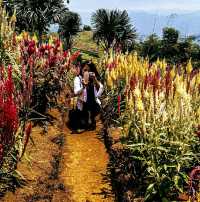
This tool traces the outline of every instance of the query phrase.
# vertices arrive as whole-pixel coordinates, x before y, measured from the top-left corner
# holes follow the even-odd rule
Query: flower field
[[[91,52],[95,50],[94,56],[102,78],[100,82],[104,83],[105,90],[102,100],[103,106],[101,111],[104,130],[112,128],[120,132],[118,146],[120,153],[110,152],[111,178],[113,170],[121,174],[122,182],[122,189],[118,194],[132,190],[132,198],[139,198],[143,201],[160,201],[164,202],[182,200],[194,202],[200,200],[200,111],[200,69],[192,67],[192,58],[187,63],[170,65],[163,59],[158,58],[156,62],[152,62],[147,58],[140,57],[136,52],[122,53],[118,45],[103,55],[103,51],[93,43],[89,51],[84,48],[78,37],[75,44],[87,53],[87,59],[91,59]],[[36,36],[37,34],[25,32],[17,33],[15,29],[16,21],[16,13],[10,17],[1,4],[0,6],[0,138],[0,197],[10,190],[15,190],[24,183],[23,174],[17,171],[17,167],[23,158],[30,160],[26,155],[27,147],[32,138],[32,129],[37,125],[42,125],[45,133],[47,123],[53,124],[52,117],[48,114],[48,110],[54,108],[56,116],[60,116],[56,123],[62,125],[60,130],[63,140],[65,135],[62,131],[66,122],[63,111],[68,111],[68,106],[60,105],[58,100],[61,96],[66,104],[69,94],[64,91],[71,87],[73,78],[71,72],[72,64],[81,55],[80,51],[64,50],[63,40],[55,34],[48,34],[45,40]],[[84,145],[85,147],[92,146],[93,142],[104,152],[103,161],[108,161],[107,153],[97,139],[95,130],[92,134],[91,146],[84,138],[84,142],[78,135],[79,144],[74,146]],[[89,166],[81,170],[88,172],[87,168],[93,168],[87,152],[91,155],[98,153],[81,147],[78,157],[82,163],[81,152],[83,152]],[[73,148],[75,139],[72,135],[69,139],[75,155],[77,150]],[[62,151],[60,151],[56,166],[58,176],[59,164],[61,160]],[[89,45],[89,39],[85,35],[84,43]],[[103,171],[109,169],[101,162]],[[54,138],[57,144],[65,145],[58,140]],[[94,174],[98,181],[102,178]],[[98,163],[98,159],[95,155],[94,161]],[[53,126],[51,133],[57,130]],[[91,138],[87,130],[87,139]],[[97,124],[102,125],[99,119]],[[63,118],[63,123],[58,122]],[[71,173],[75,170],[72,166]],[[90,31],[87,35],[93,35]],[[95,52],[100,50],[100,53]]]
[[[24,154],[31,135],[32,125],[39,121],[45,121],[49,119],[46,113],[48,108],[57,103],[57,96],[65,86],[67,78],[66,76],[71,62],[76,59],[79,54],[79,51],[72,54],[68,51],[63,51],[61,42],[58,38],[50,36],[48,42],[46,43],[39,44],[36,35],[32,36],[25,32],[18,35],[14,32],[15,24],[15,16],[8,18],[5,10],[1,6],[0,10],[1,22],[1,49],[0,56],[1,60],[0,77],[0,169],[2,182],[0,188],[2,193],[8,189],[16,185],[7,183],[13,179],[13,178],[20,179],[20,174],[15,171],[17,167],[17,162],[20,161]]]
[[[134,184],[139,187],[139,192],[145,194],[145,201],[153,201],[157,199],[164,201],[173,200],[179,196],[179,194],[186,192],[190,195],[192,200],[195,200],[199,188],[195,181],[199,179],[200,150],[199,145],[200,138],[199,134],[200,112],[200,72],[192,68],[191,61],[188,62],[187,66],[168,66],[165,61],[156,60],[158,61],[150,65],[148,59],[141,59],[136,53],[125,55],[118,53],[114,53],[111,51],[102,62],[106,68],[105,76],[107,81],[108,91],[107,93],[114,96],[118,95],[118,99],[115,99],[115,116],[118,112],[117,126],[122,128],[121,133],[121,141],[130,151],[134,170],[131,171],[135,179]]]

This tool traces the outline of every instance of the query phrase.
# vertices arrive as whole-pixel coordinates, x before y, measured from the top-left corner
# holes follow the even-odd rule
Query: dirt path
[[[67,129],[66,140],[67,144],[65,145],[63,154],[64,158],[63,163],[64,168],[61,176],[64,182],[67,186],[71,193],[71,200],[77,202],[110,202],[114,201],[114,198],[111,189],[109,178],[107,177],[107,173],[108,155],[106,151],[105,147],[102,141],[98,135],[102,126],[101,127],[100,121],[97,126],[97,130],[92,132],[88,132],[80,134],[70,134]]]
[[[60,128],[59,124],[62,119],[61,114],[56,110],[52,110],[51,115],[55,117],[52,125],[48,124],[48,133],[43,135],[43,130],[40,126],[33,127],[31,136],[34,142],[34,144],[30,141],[29,141],[26,153],[21,162],[19,162],[17,170],[22,173],[26,180],[27,181],[25,186],[16,189],[15,193],[9,192],[5,195],[5,197],[0,199],[1,202],[51,202],[56,202],[69,201],[69,194],[67,188],[59,177],[59,167],[61,162],[62,152],[62,145],[65,141],[65,137]]]
[[[111,191],[111,186],[107,176],[108,153],[107,154],[103,143],[98,135],[99,132],[102,126],[98,123],[97,131],[84,133],[77,135],[76,134],[72,135],[68,129],[63,125],[63,118],[58,110],[55,109],[50,111],[50,114],[56,118],[53,123],[53,125],[48,125],[48,132],[46,135],[42,134],[42,128],[38,127],[33,128],[32,135],[35,145],[33,145],[30,141],[27,148],[27,158],[23,158],[23,161],[18,164],[18,169],[24,176],[27,180],[26,186],[17,189],[15,193],[8,192],[5,197],[0,199],[1,202],[71,202],[113,202],[114,198]]]

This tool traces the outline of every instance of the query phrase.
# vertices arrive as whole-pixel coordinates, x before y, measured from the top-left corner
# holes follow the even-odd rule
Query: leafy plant
[[[93,14],[91,19],[93,27],[94,27],[94,33],[93,37],[95,41],[99,44],[103,46],[104,50],[108,51],[111,47],[115,48],[119,48],[123,50],[123,51],[127,51],[129,47],[133,44],[136,37],[136,31],[134,27],[132,27],[127,11],[113,10],[110,11],[105,9],[99,9]]]
[[[119,90],[119,80],[125,81],[125,85],[122,91],[125,95],[126,107],[118,120],[123,128],[122,134],[123,138],[123,143],[129,148],[132,158],[132,163],[135,168],[132,173],[135,177],[134,183],[138,188],[139,192],[143,192],[146,201],[152,201],[157,200],[161,201],[174,200],[178,197],[178,194],[187,191],[190,170],[194,167],[200,165],[200,153],[198,132],[195,132],[200,120],[200,71],[192,69],[191,60],[188,62],[187,66],[181,69],[168,66],[165,61],[157,60],[157,63],[149,64],[148,60],[140,59],[136,53],[125,55],[118,53],[110,52],[110,56],[105,57],[107,85],[111,92]]]
[[[58,32],[62,38],[64,42],[65,48],[66,49],[70,49],[72,46],[73,40],[73,36],[77,34],[80,30],[81,20],[80,16],[76,13],[68,11],[62,18],[59,24],[59,28]]]

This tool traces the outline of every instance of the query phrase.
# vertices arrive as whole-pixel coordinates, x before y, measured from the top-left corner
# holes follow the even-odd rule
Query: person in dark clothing
[[[69,119],[68,126],[72,131],[73,134],[81,133],[85,131],[86,130],[87,122],[87,118],[88,116],[86,111],[83,111],[84,95],[84,91],[85,91],[84,87],[82,83],[82,77],[80,73],[81,71],[80,65],[75,65],[73,69],[73,72],[75,76],[74,81],[74,95],[77,99],[76,106],[73,106],[76,108],[69,111]]]
[[[82,67],[82,71],[81,71],[83,78],[83,83],[85,90],[85,97],[86,95],[85,101],[83,104],[83,110],[85,113],[85,115],[88,111],[88,130],[95,130],[96,126],[96,123],[95,118],[100,110],[100,107],[101,103],[99,99],[103,92],[103,86],[97,78],[97,77],[100,78],[97,69],[96,71],[96,66],[92,63],[87,63]]]

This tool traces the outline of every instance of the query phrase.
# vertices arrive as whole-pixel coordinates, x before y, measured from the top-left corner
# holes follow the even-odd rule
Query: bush
[[[91,31],[93,29],[88,25],[84,25],[83,27],[83,31]]]
[[[143,192],[146,201],[157,201],[176,200],[178,195],[187,190],[189,179],[189,174],[191,170],[200,164],[199,132],[194,132],[200,128],[198,127],[200,120],[200,71],[192,69],[191,61],[189,61],[186,67],[182,68],[169,67],[165,62],[159,60],[151,65],[149,64],[148,60],[142,60],[135,54],[124,55],[118,53],[113,55],[111,51],[111,56],[106,56],[104,63],[107,67],[106,74],[108,87],[111,92],[117,91],[122,95],[121,97],[125,96],[126,108],[118,120],[124,130],[122,131],[123,142],[131,151],[132,161],[135,168],[133,171],[135,178],[134,182],[140,192]],[[123,91],[118,91],[122,81],[126,82]]]

